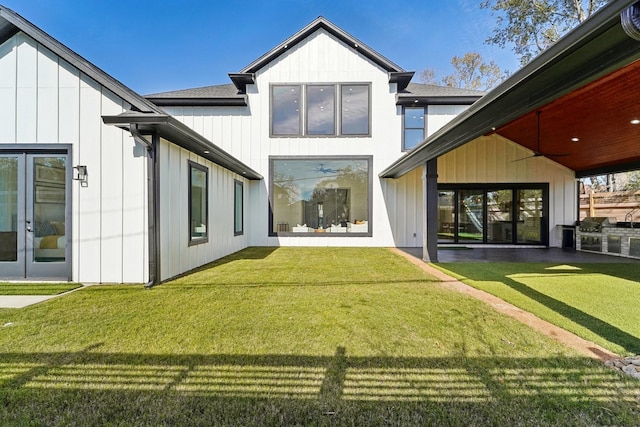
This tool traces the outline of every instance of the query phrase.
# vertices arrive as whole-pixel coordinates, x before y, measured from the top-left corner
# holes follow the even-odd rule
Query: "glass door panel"
[[[458,213],[459,218],[458,225],[458,232],[459,242],[476,243],[482,243],[484,238],[484,190],[459,190]]]
[[[67,204],[66,155],[49,156],[41,155],[30,155],[27,159],[27,212],[26,216],[27,234],[27,276],[42,277],[67,277],[66,262],[67,232],[66,228]]]
[[[1,156],[0,161],[0,267],[1,277],[20,277],[24,275],[24,234],[24,228],[18,225],[24,223],[24,210],[19,207],[24,206],[23,191],[24,193],[23,182],[20,178],[24,165],[23,156]]]
[[[455,216],[455,191],[440,191],[438,198],[438,242],[447,243],[455,242],[456,235],[455,230],[456,230],[455,223],[456,225]]]
[[[543,193],[541,189],[524,189],[517,191],[516,203],[518,208],[517,215],[517,242],[529,244],[542,243],[542,233],[543,205]]]
[[[488,191],[486,196],[487,200],[487,243],[513,243],[513,225],[512,221],[513,217],[512,213],[513,207],[513,190],[505,189],[507,190]]]

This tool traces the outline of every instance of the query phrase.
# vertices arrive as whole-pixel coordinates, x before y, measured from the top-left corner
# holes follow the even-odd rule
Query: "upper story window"
[[[423,141],[425,137],[425,107],[404,107],[403,136],[403,150],[405,151],[410,150]]]
[[[271,90],[271,136],[370,136],[370,84],[292,84],[290,85],[272,85]]]

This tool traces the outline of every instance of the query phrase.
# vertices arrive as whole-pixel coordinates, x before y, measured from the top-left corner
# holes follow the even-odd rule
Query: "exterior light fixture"
[[[88,185],[88,179],[87,166],[85,165],[78,165],[73,167],[74,171],[74,173],[73,180],[80,181],[80,185],[83,187],[87,187]]]

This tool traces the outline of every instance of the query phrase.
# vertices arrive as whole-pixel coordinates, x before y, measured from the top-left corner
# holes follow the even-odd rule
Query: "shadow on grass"
[[[580,267],[574,270],[569,267],[565,270],[559,269],[554,272],[550,272],[549,265],[527,264],[528,271],[524,272],[522,266],[505,267],[502,263],[500,268],[492,271],[489,265],[485,268],[475,264],[475,270],[466,266],[446,263],[441,265],[446,269],[474,281],[491,281],[500,282],[523,295],[539,303],[605,339],[620,346],[630,353],[635,354],[640,354],[640,338],[626,332],[592,315],[545,294],[534,289],[522,283],[512,279],[508,276],[517,274],[521,277],[525,277],[527,273],[540,277],[541,273],[550,276],[571,274],[572,275],[589,274],[603,271],[597,268],[592,270]],[[613,276],[624,278],[625,274],[618,276],[613,272]],[[625,269],[618,267],[619,271]]]
[[[580,425],[585,419],[594,424],[632,425],[639,421],[640,384],[618,374],[589,359],[575,358],[530,358],[464,357],[449,358],[383,357],[349,357],[345,347],[338,347],[333,356],[275,355],[162,355],[97,353],[98,346],[76,353],[0,353],[0,420],[8,425],[104,424],[165,425],[543,425]]]

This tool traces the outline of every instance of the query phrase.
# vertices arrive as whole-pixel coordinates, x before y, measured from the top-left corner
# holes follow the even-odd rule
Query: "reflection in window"
[[[370,157],[365,158],[331,159],[296,159],[292,158],[271,160],[272,178],[271,186],[272,208],[272,233],[286,232],[299,233],[360,233],[370,233],[369,223],[370,217],[369,207]]]
[[[323,84],[272,85],[271,90],[271,136],[308,136],[331,135],[359,135],[366,136],[370,134],[370,84],[321,85]],[[340,105],[339,112],[336,111],[336,105]]]
[[[243,234],[243,183],[239,181],[235,181],[234,188],[234,235],[239,235]]]
[[[0,157],[0,262],[17,260],[17,226],[18,204],[18,159],[15,157]]]
[[[289,85],[285,86],[273,86],[272,99],[272,135],[299,135],[301,132],[300,123],[301,111],[300,113],[301,103],[301,91],[299,85]]]
[[[405,107],[404,112],[404,137],[403,144],[404,142],[403,150],[409,150],[413,148],[418,144],[424,140],[425,120],[425,111],[424,107]]]
[[[190,242],[202,242],[207,241],[208,233],[208,172],[206,168],[200,165],[190,162],[189,186],[189,204]]]
[[[342,126],[341,131],[342,135],[365,135],[369,134],[369,85],[344,85],[341,87],[342,101],[341,122]]]
[[[335,90],[334,86],[325,86],[309,85],[307,88],[306,105],[307,119],[307,134],[312,135],[335,135]]]

